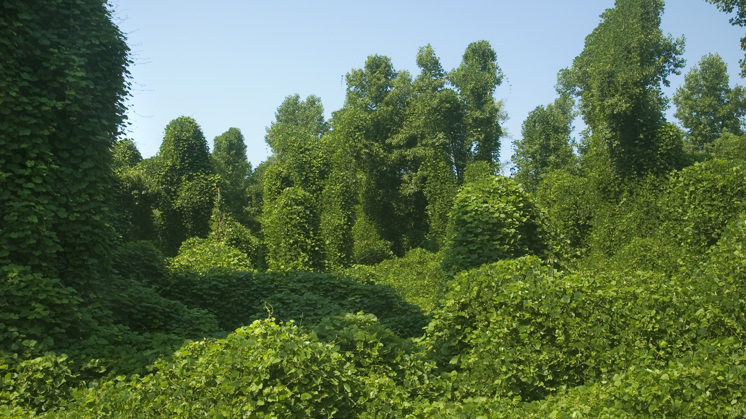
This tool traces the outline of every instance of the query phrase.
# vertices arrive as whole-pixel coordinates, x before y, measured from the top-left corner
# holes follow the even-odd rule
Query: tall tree
[[[739,135],[743,133],[743,118],[746,114],[746,90],[740,86],[732,89],[729,84],[729,78],[726,64],[718,54],[708,54],[702,58],[698,65],[691,69],[687,74],[683,86],[679,87],[673,97],[673,101],[677,108],[675,115],[687,129],[689,141],[698,149],[702,149],[720,136],[724,129],[734,134]]]
[[[500,103],[495,101],[494,94],[496,87],[502,83],[503,74],[497,63],[497,56],[488,41],[479,41],[470,44],[465,51],[461,64],[448,75],[449,80],[458,90],[466,112],[465,120],[467,135],[475,161],[485,161],[499,164],[500,137],[502,132],[500,125],[501,112]]]
[[[328,167],[320,139],[328,130],[328,125],[324,117],[324,109],[320,99],[316,96],[312,95],[301,101],[299,94],[286,97],[275,113],[275,120],[267,130],[265,140],[273,151],[274,167],[273,172],[277,177],[281,174],[287,179],[265,179],[265,182],[274,181],[280,187],[296,186],[302,188],[313,195],[320,193],[324,179],[327,175]],[[265,190],[265,199],[271,199],[276,193],[266,194],[270,191]]]
[[[344,146],[348,148],[355,162],[355,176],[359,176],[358,188],[361,206],[360,216],[370,221],[375,228],[357,230],[377,234],[378,238],[371,237],[365,238],[365,242],[378,242],[380,238],[391,244],[394,253],[402,254],[406,246],[402,232],[407,231],[407,217],[400,212],[405,208],[401,204],[400,194],[401,178],[400,174],[401,164],[400,155],[394,152],[397,147],[392,140],[400,130],[405,120],[407,107],[411,97],[411,78],[407,72],[397,72],[388,57],[374,55],[367,58],[364,68],[352,70],[347,76],[347,91],[345,105],[340,111],[334,113],[334,129],[339,131],[336,138],[344,138]]]
[[[64,1],[6,0],[0,4],[0,219],[0,286],[3,296],[0,300],[0,346],[6,350],[7,338],[20,342],[29,339],[44,341],[58,337],[76,339],[75,329],[83,323],[69,311],[62,313],[78,299],[71,290],[88,299],[110,275],[109,257],[113,235],[109,223],[112,186],[111,165],[111,148],[125,119],[124,102],[129,90],[127,69],[129,51],[123,34],[113,23],[106,2],[96,0]]]
[[[684,40],[664,35],[659,26],[664,5],[662,0],[617,0],[614,8],[606,10],[602,15],[602,23],[585,39],[585,48],[573,62],[572,69],[561,74],[566,87],[572,87],[580,97],[580,110],[592,133],[592,138],[611,164],[613,173],[622,177],[633,176],[653,171],[657,166],[658,132],[664,121],[663,113],[667,104],[661,90],[661,85],[668,85],[668,76],[679,71],[683,64],[681,56]]]
[[[571,133],[573,128],[572,124],[575,114],[573,110],[574,102],[569,96],[562,96],[553,103],[546,106],[540,106],[530,112],[522,127],[522,139],[514,141],[515,150],[512,159],[516,169],[515,179],[530,192],[535,193],[539,184],[545,175],[554,170],[568,170],[573,167],[575,158],[573,153]]]
[[[219,191],[220,200],[218,204],[221,211],[225,211],[234,219],[242,223],[248,222],[244,208],[248,205],[247,190],[252,169],[246,153],[247,149],[243,135],[238,128],[230,128],[229,130],[214,139],[214,145],[211,160],[215,173],[220,176]]]
[[[731,17],[730,23],[735,26],[746,27],[746,1],[742,0],[705,0],[708,2],[717,6],[722,11],[726,13],[736,13],[736,15]],[[746,77],[746,58],[740,60],[741,70],[740,77]],[[746,50],[746,37],[743,37],[740,42],[742,50]]]
[[[160,226],[160,242],[163,252],[169,255],[175,255],[182,242],[191,237],[206,237],[210,229],[209,223],[214,203],[216,182],[213,173],[207,143],[200,127],[193,118],[183,116],[173,120],[167,125],[164,138],[157,157],[161,197],[159,205],[160,217],[157,221]]]
[[[429,44],[419,50],[416,61],[421,71],[412,84],[412,97],[407,106],[405,120],[401,129],[391,140],[400,176],[400,199],[403,217],[410,220],[407,224],[407,231],[403,232],[410,247],[426,246],[435,251],[444,242],[447,223],[447,214],[450,209],[458,181],[458,173],[463,174],[468,152],[463,121],[464,117],[463,107],[455,91],[445,88],[446,78],[439,59]]]
[[[263,180],[263,232],[268,251],[268,266],[273,269],[306,269],[319,270],[323,268],[322,254],[319,231],[319,220],[322,206],[321,197],[330,169],[329,157],[326,152],[322,138],[328,129],[320,99],[313,95],[302,101],[297,94],[286,98],[275,113],[275,120],[267,130],[265,140],[272,149],[273,154],[268,161]],[[287,236],[291,230],[300,236],[294,238]]]

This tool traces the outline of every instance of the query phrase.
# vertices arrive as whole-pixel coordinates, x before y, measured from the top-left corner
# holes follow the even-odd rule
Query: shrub
[[[664,210],[663,216],[667,221],[664,232],[668,237],[672,237],[695,253],[702,253],[717,242],[725,226],[746,208],[746,167],[736,162],[721,160],[710,160],[683,169],[671,182],[668,193],[661,206]]]
[[[587,247],[587,243],[593,222],[594,215],[600,203],[598,195],[594,194],[588,179],[562,171],[554,171],[545,175],[538,187],[536,198],[537,203],[541,209],[545,211],[547,224],[566,245],[567,249],[560,249],[559,253],[569,256],[580,256],[584,254]]]
[[[177,255],[173,258],[169,259],[168,264],[169,269],[173,271],[180,270],[199,272],[207,272],[212,270],[231,271],[251,270],[252,266],[251,262],[246,254],[231,246],[212,239],[204,239],[193,237],[183,242]]]
[[[268,265],[270,269],[279,271],[286,270],[319,270],[323,268],[322,257],[317,237],[319,218],[313,196],[299,187],[291,187],[283,190],[276,199],[265,207],[263,226],[263,231],[268,251]]]
[[[237,330],[224,339],[193,342],[186,345],[169,357],[155,363],[155,372],[151,375],[129,379],[119,378],[91,388],[68,406],[68,413],[78,417],[99,417],[111,415],[123,417],[195,417],[199,416],[222,417],[309,417],[354,416],[359,413],[357,401],[365,397],[354,369],[331,345],[322,343],[292,324],[277,324],[270,320],[258,321]]]
[[[743,385],[746,380],[746,355],[742,344],[730,338],[704,342],[692,353],[673,359],[663,368],[644,368],[632,366],[615,375],[608,380],[566,390],[544,400],[523,405],[520,409],[511,412],[511,417],[666,417],[689,418],[716,417],[744,417],[746,410],[745,395]]]
[[[16,359],[0,359],[0,370],[4,370],[4,376],[0,380],[0,404],[25,410],[39,413],[50,410],[55,407],[64,399],[68,397],[77,383],[77,375],[71,368],[72,361],[65,355],[46,354],[40,357],[20,361]]]
[[[112,254],[112,263],[115,273],[124,278],[136,280],[144,284],[152,286],[157,286],[163,283],[168,274],[169,274],[162,254],[151,241],[135,241],[121,244]]]
[[[442,294],[447,278],[441,266],[441,260],[439,255],[423,249],[412,249],[402,258],[386,260],[376,265],[355,265],[345,270],[344,274],[357,279],[364,283],[378,284],[392,287],[403,299],[418,306],[426,313],[431,312],[437,304]]]
[[[502,177],[490,177],[463,186],[456,198],[450,215],[449,238],[445,251],[444,268],[448,273],[453,273],[503,259],[513,258],[528,254],[545,255],[548,249],[545,228],[538,211],[527,193],[521,189],[513,179]]]
[[[84,316],[80,306],[82,300],[75,289],[64,286],[59,279],[47,277],[39,273],[33,273],[27,266],[7,265],[0,268],[0,330],[0,349],[12,352],[31,352],[37,354],[60,346],[82,335],[82,320]]]
[[[379,285],[363,285],[352,280],[333,275],[307,272],[277,272],[271,273],[229,272],[212,272],[208,274],[178,272],[173,275],[169,284],[160,291],[164,296],[181,301],[188,306],[205,309],[217,317],[219,326],[225,330],[232,330],[257,319],[266,318],[269,309],[276,318],[285,321],[292,319],[311,327],[328,316],[361,311],[377,315],[381,323],[403,337],[420,336],[427,320],[419,308],[403,300],[391,288]]]
[[[523,400],[538,400],[562,388],[571,387],[609,378],[631,367],[657,369],[665,368],[669,361],[696,350],[704,340],[744,336],[742,295],[707,276],[699,277],[668,276],[647,272],[584,272],[572,274],[559,274],[545,267],[533,256],[499,262],[459,274],[450,285],[449,293],[428,327],[426,341],[442,369],[451,371],[455,397],[519,397]]]

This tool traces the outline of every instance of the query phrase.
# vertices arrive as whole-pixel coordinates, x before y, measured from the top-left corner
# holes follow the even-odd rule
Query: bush
[[[0,404],[38,413],[49,411],[70,395],[77,382],[77,375],[71,368],[72,361],[65,355],[46,354],[40,357],[20,361],[16,358],[0,360],[0,370],[4,370],[4,376],[0,381]]]
[[[331,345],[322,343],[292,324],[277,324],[270,320],[258,321],[231,334],[225,339],[194,342],[187,344],[171,356],[154,364],[155,372],[151,375],[129,379],[119,378],[92,387],[67,407],[67,412],[74,417],[99,417],[113,415],[120,417],[193,417],[201,416],[218,417],[309,417],[354,416],[359,413],[358,400],[365,397],[354,369]]]
[[[521,189],[513,179],[502,177],[489,177],[482,180],[464,185],[455,199],[450,218],[448,243],[445,249],[444,268],[448,273],[454,273],[503,259],[514,258],[529,254],[538,255],[546,255],[548,248],[545,228],[538,211],[527,193]]]
[[[319,224],[319,216],[316,209],[313,196],[299,187],[291,187],[283,190],[276,199],[268,205],[264,212],[263,229],[264,236],[268,251],[268,268],[278,271],[289,270],[320,270],[324,267],[317,235]]]
[[[168,261],[168,268],[173,271],[180,270],[198,272],[208,272],[214,270],[230,272],[235,271],[247,271],[252,269],[252,265],[247,255],[239,250],[229,245],[217,241],[213,239],[204,239],[193,237],[183,242],[177,255]]]
[[[526,404],[516,411],[511,412],[511,417],[666,417],[689,418],[716,417],[744,417],[746,413],[746,396],[743,385],[746,380],[746,355],[742,344],[731,338],[703,342],[693,353],[670,360],[665,367],[652,369],[633,366],[615,375],[611,379],[563,391],[542,401]]]
[[[565,244],[566,249],[559,249],[559,254],[575,257],[584,255],[593,222],[594,215],[600,204],[599,198],[593,191],[587,179],[564,171],[554,171],[545,175],[538,187],[536,198],[537,203],[541,209],[545,211],[547,224]]]
[[[167,269],[163,256],[151,241],[135,241],[121,244],[112,254],[112,265],[116,274],[123,278],[136,280],[144,284],[151,286],[157,286],[164,282],[169,273]]]
[[[431,312],[440,300],[447,277],[441,266],[441,260],[439,255],[423,249],[413,249],[401,258],[386,260],[376,265],[369,266],[363,265],[356,265],[344,270],[344,274],[357,279],[363,283],[378,284],[392,287],[403,299],[418,306],[426,313]]]
[[[702,253],[717,242],[725,226],[746,208],[746,167],[736,162],[721,160],[710,160],[683,169],[671,182],[668,193],[661,206],[664,210],[663,216],[667,221],[664,232],[666,236],[675,238],[679,243],[695,253]]]
[[[333,275],[308,272],[285,272],[263,273],[239,272],[212,272],[207,275],[187,272],[175,272],[170,283],[161,290],[162,295],[182,302],[188,306],[205,309],[216,316],[219,326],[225,330],[232,330],[257,319],[267,318],[268,309],[275,318],[283,321],[294,320],[311,327],[329,316],[362,311],[376,315],[381,323],[403,337],[420,336],[428,320],[419,308],[403,300],[391,288],[379,285],[363,285],[352,280]]]
[[[449,293],[428,327],[426,340],[441,368],[451,371],[455,397],[519,397],[523,400],[539,400],[558,390],[609,378],[632,367],[655,369],[665,368],[671,360],[696,350],[704,340],[744,336],[742,295],[709,277],[670,277],[650,272],[584,272],[572,274],[559,274],[545,267],[533,256],[509,261],[503,261],[458,275],[450,285]]]

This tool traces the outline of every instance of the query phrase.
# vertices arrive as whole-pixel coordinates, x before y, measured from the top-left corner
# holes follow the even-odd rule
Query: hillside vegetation
[[[121,132],[128,89],[129,50],[105,3],[89,0],[52,2],[9,0],[0,5],[0,281],[0,417],[134,417],[530,417],[746,417],[746,91],[730,85],[723,59],[711,53],[689,72],[673,98],[681,126],[664,118],[668,101],[660,87],[682,67],[683,40],[664,35],[660,28],[662,0],[617,0],[586,40],[584,51],[558,74],[557,101],[535,108],[516,143],[512,176],[499,176],[502,106],[493,93],[504,77],[488,41],[468,44],[459,67],[446,72],[430,45],[417,52],[418,76],[396,70],[388,57],[373,55],[346,76],[346,103],[326,121],[319,97],[287,96],[265,136],[273,154],[255,169],[248,163],[243,135],[234,127],[214,139],[212,153],[196,119],[181,116],[167,125],[159,154],[146,160]],[[571,125],[578,114],[589,128],[576,142]],[[724,10],[744,12],[729,2],[713,2]]]

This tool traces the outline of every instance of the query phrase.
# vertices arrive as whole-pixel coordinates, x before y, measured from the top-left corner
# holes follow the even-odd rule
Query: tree
[[[211,160],[215,172],[220,178],[219,188],[220,192],[220,200],[218,204],[221,210],[240,222],[246,222],[245,209],[248,203],[247,190],[252,169],[246,154],[246,145],[242,134],[238,128],[230,128],[229,130],[214,139],[214,145]]]
[[[332,115],[337,147],[344,147],[351,155],[354,162],[350,176],[357,178],[357,187],[360,205],[357,220],[372,223],[372,228],[355,229],[375,235],[370,237],[356,237],[357,242],[378,243],[382,240],[389,243],[394,254],[402,254],[407,245],[403,233],[408,231],[407,216],[401,212],[408,209],[407,205],[402,205],[401,188],[401,175],[402,165],[401,154],[396,152],[397,146],[393,140],[404,124],[408,104],[411,99],[411,78],[407,72],[397,72],[388,57],[374,55],[367,58],[364,68],[352,70],[347,76],[347,93],[344,107]]]
[[[129,90],[127,66],[129,50],[122,32],[112,23],[110,12],[105,2],[91,0],[50,2],[44,1],[7,0],[0,4],[0,194],[0,304],[1,319],[0,347],[8,350],[6,338],[16,343],[37,340],[36,350],[47,349],[52,338],[76,339],[84,331],[80,315],[73,306],[82,298],[89,300],[98,293],[111,275],[109,256],[114,236],[110,224],[110,199],[112,191],[111,148],[125,120],[124,102]]]
[[[466,112],[465,121],[467,136],[474,159],[488,162],[499,163],[499,152],[500,146],[499,139],[502,134],[502,130],[499,123],[501,118],[500,103],[496,102],[493,97],[496,87],[502,83],[502,72],[497,63],[497,56],[488,41],[480,41],[469,44],[463,56],[462,62],[459,67],[449,73],[448,79],[458,90]]]
[[[675,115],[689,131],[689,141],[699,150],[703,149],[721,135],[724,129],[737,136],[743,133],[743,118],[746,114],[746,90],[742,87],[730,88],[726,64],[718,54],[708,54],[686,75],[684,85],[678,88],[673,97],[673,101],[677,108]]]
[[[573,109],[575,103],[569,96],[562,96],[553,103],[546,106],[540,106],[530,112],[522,127],[522,139],[514,142],[515,150],[512,159],[516,169],[515,176],[516,180],[530,192],[535,193],[544,176],[548,173],[555,170],[569,170],[574,166],[575,158],[573,153],[571,133],[573,128],[572,123],[575,116]]]
[[[115,190],[112,202],[114,202],[114,212],[113,225],[123,241],[146,240],[155,240],[155,234],[152,214],[155,201],[154,187],[152,179],[153,175],[149,172],[151,161],[144,162],[140,153],[132,140],[124,139],[116,142],[113,147],[113,162],[112,167],[114,171]]]
[[[746,2],[743,0],[705,0],[708,2],[717,6],[722,11],[726,13],[731,13],[736,12],[735,16],[731,17],[730,21],[731,25],[743,27],[746,26]],[[746,77],[746,58],[741,60],[740,59],[741,69],[741,77]],[[746,51],[746,37],[741,39],[741,49]]]
[[[265,178],[265,182],[275,182],[278,189],[272,192],[265,188],[265,199],[271,199],[285,187],[294,186],[302,188],[313,195],[318,195],[323,187],[323,181],[328,174],[328,163],[320,139],[328,130],[328,125],[324,118],[324,111],[320,98],[312,95],[301,101],[299,94],[286,97],[275,113],[275,120],[267,130],[265,140],[272,150],[275,168],[272,172],[279,177],[280,173],[287,179],[273,179]]]
[[[199,125],[192,118],[183,116],[171,121],[166,128],[164,137],[157,158],[160,191],[161,195],[158,207],[160,217],[156,220],[160,229],[160,244],[165,254],[174,256],[183,241],[191,237],[206,237],[210,230],[210,219],[214,202],[216,180],[213,175],[207,143]]]
[[[684,41],[664,35],[660,28],[660,19],[663,9],[663,0],[617,0],[614,8],[606,10],[602,15],[602,23],[585,39],[585,48],[573,62],[571,70],[561,74],[561,83],[580,97],[580,111],[592,134],[592,141],[596,141],[601,152],[609,161],[613,173],[621,177],[635,176],[653,171],[657,165],[658,131],[664,121],[663,112],[666,106],[666,101],[661,91],[661,84],[668,85],[668,76],[679,71],[683,64],[681,56]]]
[[[283,190],[264,210],[264,226],[265,241],[268,251],[268,267],[273,270],[321,270],[323,266],[317,237],[319,219],[313,196],[299,187],[290,187]]]
[[[267,130],[265,139],[273,151],[264,174],[263,213],[263,230],[268,252],[268,266],[272,269],[304,269],[319,270],[323,268],[319,218],[324,204],[321,199],[330,170],[330,159],[322,138],[328,129],[320,99],[312,95],[303,101],[298,94],[286,97],[275,114],[275,120]],[[297,237],[289,237],[290,232],[301,235]],[[294,208],[299,204],[303,208]]]

